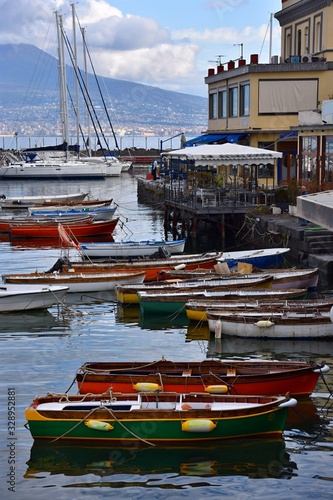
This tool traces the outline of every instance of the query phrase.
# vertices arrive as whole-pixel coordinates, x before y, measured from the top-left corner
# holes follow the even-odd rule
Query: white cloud
[[[231,45],[242,43],[247,54],[258,51],[258,41],[263,38],[266,27],[262,26],[256,29],[249,26],[239,31],[231,27],[197,30],[193,29],[172,31],[162,26],[154,19],[126,14],[111,5],[105,0],[82,0],[74,6],[81,26],[85,28],[87,45],[97,73],[103,76],[139,82],[179,91],[207,95],[203,79],[207,72],[208,61],[222,53],[227,55],[226,59],[238,57],[239,49]],[[70,2],[66,0],[15,0],[0,0],[1,17],[7,21],[0,26],[0,43],[31,43],[49,52],[56,57],[56,32],[54,12],[57,10],[62,15],[67,36],[72,41],[72,19]],[[235,8],[243,1],[214,1],[207,7],[216,9]],[[81,38],[77,29],[78,53],[82,59]],[[252,51],[252,43],[257,49]]]

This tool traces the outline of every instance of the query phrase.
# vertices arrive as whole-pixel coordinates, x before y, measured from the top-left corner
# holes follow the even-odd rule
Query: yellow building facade
[[[329,187],[327,183],[332,182],[333,120],[330,111],[330,104],[333,98],[333,2],[329,0],[282,0],[280,11],[275,14],[281,28],[281,54],[272,56],[269,63],[261,65],[256,54],[251,55],[249,61],[238,59],[209,69],[205,82],[208,87],[208,123],[206,143],[232,141],[236,140],[242,144],[270,149],[284,153],[276,168],[270,171],[270,185],[279,185],[288,184],[292,178],[296,178],[300,185],[306,182],[320,189]],[[213,142],[209,142],[209,137],[214,138]]]

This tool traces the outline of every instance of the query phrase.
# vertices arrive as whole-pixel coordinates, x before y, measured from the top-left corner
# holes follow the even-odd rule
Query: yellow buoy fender
[[[86,422],[85,420],[85,425],[91,429],[103,431],[108,431],[113,430],[114,427],[110,424],[109,423],[97,420],[87,420]]]
[[[212,421],[208,419],[195,419],[191,420],[187,420],[183,422],[182,423],[182,431],[187,432],[210,432],[214,430],[216,426],[216,424]]]
[[[255,323],[259,328],[265,328],[270,327],[274,325],[274,323],[269,320],[261,320]]]
[[[210,385],[205,388],[205,390],[206,392],[211,393],[224,394],[228,393],[228,386],[226,385]]]
[[[153,392],[163,389],[156,383],[142,382],[138,382],[132,387],[139,392]]]

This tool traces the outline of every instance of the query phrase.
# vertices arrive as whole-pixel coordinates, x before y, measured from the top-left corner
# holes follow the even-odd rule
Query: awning
[[[205,134],[189,140],[184,143],[184,147],[188,147],[196,145],[207,144],[211,144],[219,142],[224,141],[231,143],[235,143],[237,144],[239,139],[245,137],[245,134]]]

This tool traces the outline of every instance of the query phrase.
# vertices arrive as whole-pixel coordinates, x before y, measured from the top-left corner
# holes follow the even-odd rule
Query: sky
[[[86,42],[97,74],[106,77],[131,81],[193,95],[207,96],[207,87],[203,81],[209,69],[216,66],[219,61],[223,63],[239,58],[242,53],[245,59],[249,60],[251,54],[259,54],[259,62],[268,62],[270,50],[270,16],[281,9],[282,0],[79,0],[73,5],[81,27],[85,29]],[[73,40],[71,1],[57,0],[0,0],[1,23],[0,28],[0,44],[11,43],[30,43],[57,57],[55,10],[63,17],[64,27],[69,40]],[[271,44],[271,55],[280,55],[280,26],[273,17]],[[77,49],[79,66],[83,66],[80,48],[81,38],[77,27]]]

